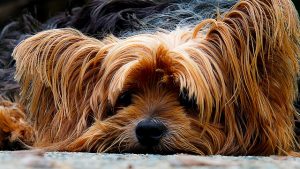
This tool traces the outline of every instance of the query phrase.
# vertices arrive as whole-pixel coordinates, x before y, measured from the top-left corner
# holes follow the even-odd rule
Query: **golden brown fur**
[[[10,101],[1,101],[0,104],[0,149],[4,149],[7,150],[12,148],[13,149],[14,144],[22,144],[19,146],[25,146],[24,144],[31,145],[34,139],[34,133],[32,127],[26,121],[25,111],[19,104],[8,102]]]
[[[228,12],[216,19],[208,19],[193,28],[183,28],[168,33],[142,34],[122,39],[111,36],[100,41],[86,36],[73,29],[60,29],[43,31],[21,42],[14,51],[17,68],[16,78],[22,86],[21,97],[21,104],[25,105],[29,112],[28,117],[37,133],[33,146],[50,150],[67,151],[126,152],[143,152],[166,153],[183,152],[200,154],[249,155],[263,155],[276,154],[283,155],[299,149],[294,130],[294,120],[298,115],[293,105],[296,95],[296,77],[298,73],[299,37],[299,22],[297,14],[290,0],[241,0]],[[134,130],[137,122],[149,117],[162,121],[168,128],[168,134],[162,138],[161,143],[150,150],[140,145],[135,136]],[[117,100],[126,91],[132,91],[132,104],[123,107]],[[192,100],[196,100],[197,108],[183,106],[178,96],[185,93]]]

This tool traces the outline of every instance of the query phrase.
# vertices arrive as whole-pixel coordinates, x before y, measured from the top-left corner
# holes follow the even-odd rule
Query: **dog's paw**
[[[21,105],[7,101],[1,101],[0,104],[0,150],[9,150],[24,149],[27,145],[31,145],[33,141],[34,135],[33,129],[30,125],[26,120],[25,110]]]

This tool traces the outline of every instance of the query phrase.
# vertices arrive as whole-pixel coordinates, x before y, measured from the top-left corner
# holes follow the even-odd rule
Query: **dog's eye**
[[[188,109],[197,109],[198,107],[196,101],[194,97],[191,98],[190,99],[186,90],[184,90],[180,93],[179,98],[179,100],[181,105]]]
[[[105,117],[110,117],[116,114],[117,112],[120,108],[129,106],[132,102],[132,92],[130,91],[125,91],[127,92],[123,92],[118,98],[116,102],[115,106],[113,106],[109,104],[106,109]]]
[[[126,107],[130,105],[132,102],[132,92],[130,91],[125,91],[127,92],[123,92],[119,97],[117,101],[117,105],[122,107]]]
[[[106,116],[109,117],[113,116],[115,113],[113,109],[111,108],[106,111]]]
[[[114,115],[115,115],[115,111],[113,107],[109,104],[108,104],[106,108],[105,117],[110,117]]]

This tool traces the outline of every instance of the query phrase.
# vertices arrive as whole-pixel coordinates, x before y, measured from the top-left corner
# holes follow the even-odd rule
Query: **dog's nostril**
[[[149,119],[139,122],[136,128],[136,135],[140,144],[144,146],[150,147],[153,146],[158,145],[160,140],[166,132],[167,130],[166,126],[161,122],[157,120],[152,119]]]

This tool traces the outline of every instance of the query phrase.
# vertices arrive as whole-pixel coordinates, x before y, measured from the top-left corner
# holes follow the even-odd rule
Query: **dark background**
[[[300,9],[300,0],[292,0],[294,3],[299,13]]]
[[[40,21],[44,21],[50,17],[55,15],[59,12],[67,12],[71,11],[71,8],[81,6],[90,0],[0,0],[0,28],[4,25],[11,21],[15,18],[21,14],[24,14],[29,13],[34,16],[34,17]]]
[[[0,28],[4,26],[6,24],[12,21],[18,16],[21,14],[28,13],[32,14],[32,15],[40,21],[44,21],[48,18],[55,15],[59,12],[71,12],[70,8],[81,6],[85,3],[89,1],[90,0],[0,0]],[[300,0],[293,0],[294,3],[298,10],[299,12],[300,10]]]

